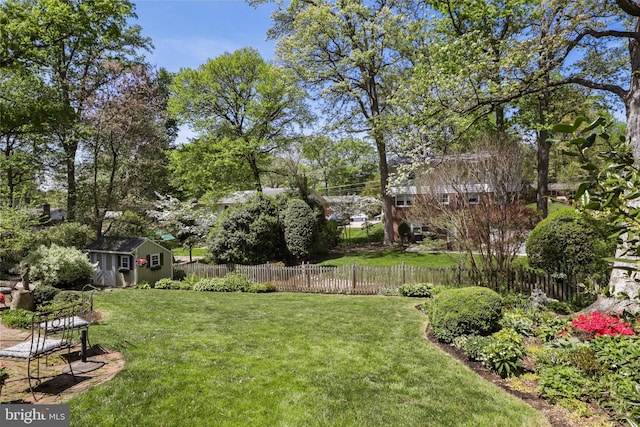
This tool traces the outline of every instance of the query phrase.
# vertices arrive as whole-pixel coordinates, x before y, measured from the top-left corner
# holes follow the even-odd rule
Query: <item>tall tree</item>
[[[37,76],[28,73],[23,70],[6,68],[0,71],[0,202],[10,206],[16,206],[20,198],[19,193],[28,198],[34,195],[38,182],[44,169],[45,147],[42,134],[47,128],[46,124],[55,116],[54,112],[55,108],[43,81]]]
[[[385,120],[392,115],[398,89],[408,77],[415,44],[419,38],[422,24],[420,18],[424,11],[416,2],[401,0],[341,0],[334,2],[321,0],[317,1],[292,1],[285,7],[279,7],[273,15],[274,25],[269,35],[277,39],[277,55],[282,62],[294,70],[325,103],[327,115],[332,123],[354,132],[365,132],[376,147],[380,174],[380,189],[385,217],[385,242],[390,244],[394,240],[392,209],[392,198],[388,191],[388,176],[389,129]],[[254,4],[264,1],[254,0]]]
[[[127,0],[108,1],[104,0],[21,0],[3,3],[3,13],[0,17],[7,23],[7,28],[19,28],[25,22],[15,22],[25,16],[38,27],[30,48],[20,36],[20,46],[14,48],[10,45],[4,48],[10,52],[7,56],[22,62],[36,73],[40,73],[56,94],[56,99],[65,114],[59,117],[53,130],[64,158],[63,165],[66,175],[67,199],[67,214],[69,219],[75,219],[77,202],[76,185],[76,158],[80,139],[78,124],[88,97],[105,82],[99,78],[101,63],[105,60],[129,62],[136,58],[138,48],[149,48],[149,42],[140,35],[140,27],[130,24],[130,20],[136,18],[133,4]],[[28,46],[26,52],[21,46]]]
[[[170,109],[180,122],[190,125],[198,135],[199,144],[205,144],[217,163],[221,162],[232,168],[237,165],[241,171],[247,164],[251,174],[250,179],[254,189],[261,192],[262,186],[260,178],[264,160],[289,144],[291,135],[296,131],[299,124],[309,119],[304,102],[304,95],[288,71],[265,62],[256,49],[244,48],[232,53],[226,53],[200,66],[197,70],[183,69],[178,73],[172,86],[173,93],[169,105]],[[193,149],[185,148],[187,152]]]
[[[124,68],[120,64],[104,63],[104,74],[109,74],[108,83],[103,85],[87,99],[82,119],[83,135],[80,141],[83,153],[79,176],[79,186],[84,202],[89,209],[83,212],[85,220],[93,225],[98,236],[101,235],[105,213],[109,210],[123,210],[130,207],[135,210],[144,212],[143,200],[152,196],[154,190],[164,191],[162,173],[167,161],[163,151],[169,148],[169,137],[163,116],[166,97],[154,81],[154,75],[146,67]]]

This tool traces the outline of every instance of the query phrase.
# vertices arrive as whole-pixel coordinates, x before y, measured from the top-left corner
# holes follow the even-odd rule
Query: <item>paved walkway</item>
[[[62,372],[68,367],[66,350],[53,354],[41,359],[41,369],[42,383],[36,387],[35,400],[29,388],[29,383],[27,377],[27,361],[19,359],[0,358],[0,364],[4,364],[8,368],[9,376],[0,392],[0,403],[24,403],[53,404],[64,403],[80,392],[103,383],[113,378],[124,367],[124,361],[120,353],[104,350],[99,345],[95,345],[88,353],[87,363],[82,363],[79,353],[80,346],[70,354],[72,366],[77,367],[75,379],[72,375]],[[0,322],[0,348],[6,348],[29,338],[29,332],[9,328]],[[78,373],[82,368],[93,369],[89,372],[83,373]]]

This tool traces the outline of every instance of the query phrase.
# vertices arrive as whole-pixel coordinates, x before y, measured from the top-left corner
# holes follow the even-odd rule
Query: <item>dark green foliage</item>
[[[42,306],[54,300],[55,296],[61,291],[53,286],[47,285],[38,285],[32,290],[32,294],[35,306],[38,307]]]
[[[314,204],[309,204],[299,199],[292,199],[287,202],[284,198],[275,199],[259,193],[246,202],[227,210],[209,238],[209,250],[212,254],[214,262],[251,265],[265,263],[269,261],[281,261],[290,262],[296,259],[304,258],[317,254],[325,253],[337,243],[337,229],[326,220],[322,210]]]
[[[210,238],[209,250],[213,254],[213,258],[216,263],[230,263],[251,265],[264,263],[273,260],[283,260],[286,256],[286,246],[280,222],[278,209],[274,199],[265,195],[258,193],[247,202],[225,211],[225,215],[214,230]]]
[[[487,288],[479,287],[466,287],[464,288],[446,290],[436,295],[429,307],[429,319],[435,335],[440,341],[451,342],[455,337],[465,335],[487,335],[498,329],[500,320],[502,316],[502,301],[500,296],[495,292]]]
[[[1,314],[1,318],[3,323],[9,327],[25,329],[30,329],[33,316],[33,312],[21,309],[17,309],[15,310],[4,310]]]
[[[531,267],[543,269],[551,274],[579,281],[591,277],[599,283],[606,282],[609,277],[610,267],[604,258],[613,256],[615,251],[615,239],[609,237],[614,230],[605,224],[589,217],[571,208],[564,208],[550,215],[536,226],[527,240],[526,249]]]
[[[79,302],[82,297],[80,292],[74,291],[60,291],[54,296],[53,301],[55,302],[68,303],[72,303]]]
[[[313,211],[307,203],[300,199],[290,199],[284,212],[284,237],[288,251],[297,259],[306,259],[309,255],[312,249],[313,239],[316,234],[316,222]]]
[[[411,234],[411,227],[407,222],[403,222],[398,225],[398,233],[401,239],[406,242],[410,240]]]
[[[184,270],[175,268],[173,271],[173,279],[176,280],[182,280],[186,278],[187,276],[186,272]]]
[[[39,238],[42,243],[48,245],[55,244],[59,246],[70,247],[78,249],[83,249],[88,245],[95,240],[96,236],[95,232],[90,226],[76,222],[66,222],[59,225],[47,228],[41,232]]]
[[[432,285],[424,283],[420,283],[416,284],[409,284],[401,286],[398,289],[399,294],[403,296],[410,297],[426,297],[428,298],[432,296]]]
[[[252,293],[265,293],[276,292],[276,287],[273,285],[269,283],[264,284],[260,283],[254,283],[249,286],[249,287],[245,289],[245,292]]]

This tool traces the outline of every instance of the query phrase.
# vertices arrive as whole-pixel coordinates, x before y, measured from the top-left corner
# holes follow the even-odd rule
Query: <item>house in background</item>
[[[154,283],[159,279],[172,277],[173,271],[171,251],[149,239],[143,238],[127,238],[103,237],[86,247],[84,251],[89,254],[90,262],[97,266],[94,275],[94,284],[107,287],[121,287],[132,286],[143,281]]]
[[[425,160],[424,169],[420,171],[403,185],[395,186],[390,188],[393,199],[394,234],[398,238],[398,226],[404,222],[409,223],[413,236],[420,237],[423,231],[428,231],[427,225],[412,222],[410,211],[419,199],[421,204],[436,204],[447,209],[471,209],[476,206],[480,207],[482,201],[495,196],[497,186],[512,194],[518,194],[522,187],[519,165],[499,164],[504,160],[486,152],[476,152],[447,155],[435,156]],[[400,165],[403,160],[399,159],[395,162]],[[449,232],[445,239],[450,240]]]

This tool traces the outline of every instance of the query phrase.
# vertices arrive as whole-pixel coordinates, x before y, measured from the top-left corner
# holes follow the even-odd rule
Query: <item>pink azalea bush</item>
[[[573,330],[579,334],[585,334],[588,338],[592,338],[605,335],[611,336],[624,335],[626,336],[635,335],[633,328],[626,322],[620,319],[620,314],[609,314],[597,312],[591,312],[586,314],[582,314],[576,317],[571,323]]]

